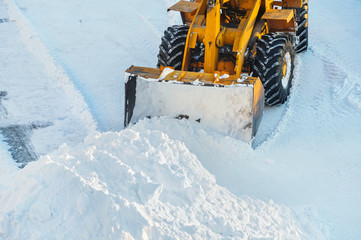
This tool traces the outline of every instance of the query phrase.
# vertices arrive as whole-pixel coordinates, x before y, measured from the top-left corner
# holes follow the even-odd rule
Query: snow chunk
[[[175,71],[174,70],[174,69],[167,67],[165,67],[160,77],[159,76],[159,80],[164,80],[165,77],[169,74]]]
[[[224,74],[220,76],[219,79],[224,79],[229,78],[229,74]]]

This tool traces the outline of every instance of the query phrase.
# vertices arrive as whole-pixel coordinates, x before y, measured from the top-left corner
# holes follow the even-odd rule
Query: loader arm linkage
[[[211,73],[218,71],[217,67],[218,61],[218,55],[219,47],[223,47],[225,44],[229,45],[233,45],[232,51],[237,54],[236,64],[234,68],[235,75],[238,77],[241,75],[245,52],[255,24],[261,5],[261,0],[254,0],[250,10],[242,7],[250,7],[249,3],[242,5],[242,3],[239,7],[246,10],[246,14],[240,21],[238,28],[228,28],[221,25],[221,9],[222,5],[220,1],[202,0],[199,8],[193,19],[188,33],[183,61],[182,70],[187,71],[191,56],[190,55],[190,49],[196,48],[196,42],[202,42],[205,47],[204,72]],[[204,22],[204,16],[207,15],[206,21],[206,25],[202,27],[202,22]],[[224,4],[231,1],[223,1]]]

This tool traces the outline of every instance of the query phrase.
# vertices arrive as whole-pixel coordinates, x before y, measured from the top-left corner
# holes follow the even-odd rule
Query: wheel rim
[[[289,52],[288,52],[284,55],[283,62],[282,72],[283,74],[282,81],[282,85],[285,90],[288,86],[289,81],[291,73],[291,56]]]

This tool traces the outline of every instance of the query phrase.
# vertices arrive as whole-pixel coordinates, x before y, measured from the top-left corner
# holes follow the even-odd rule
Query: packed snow
[[[358,240],[361,235],[361,79],[360,56],[361,2],[357,0],[346,0],[341,4],[335,0],[310,1],[310,44],[308,52],[297,55],[294,81],[290,99],[285,105],[266,109],[255,143],[255,147],[196,122],[163,117],[141,120],[123,131],[124,99],[124,71],[132,65],[154,67],[161,36],[167,26],[180,23],[179,14],[165,11],[177,0],[137,1],[89,1],[85,2],[65,0],[0,0],[1,59],[0,90],[0,239],[248,239],[307,239]],[[18,141],[26,144],[17,146]]]

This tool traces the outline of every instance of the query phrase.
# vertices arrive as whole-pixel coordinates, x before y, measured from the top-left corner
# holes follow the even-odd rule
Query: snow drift
[[[172,239],[305,239],[310,238],[290,210],[271,201],[266,202],[245,197],[237,197],[224,188],[217,185],[214,176],[204,169],[195,155],[190,152],[182,142],[170,139],[167,134],[157,130],[139,131],[132,128],[120,132],[98,133],[92,134],[85,139],[84,144],[74,147],[63,145],[56,152],[42,157],[39,161],[31,163],[24,169],[13,173],[12,178],[17,180],[3,185],[0,194],[0,238],[7,239]],[[3,175],[0,179],[1,183],[10,176]],[[155,119],[146,121],[160,121]]]

